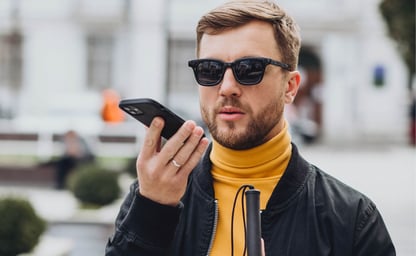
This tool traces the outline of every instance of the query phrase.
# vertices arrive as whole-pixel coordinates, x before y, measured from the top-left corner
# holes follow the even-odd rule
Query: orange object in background
[[[103,91],[103,106],[101,112],[102,117],[103,121],[111,123],[116,123],[124,121],[124,113],[120,110],[118,106],[120,99],[120,97],[118,93],[114,90],[110,89],[107,89]]]

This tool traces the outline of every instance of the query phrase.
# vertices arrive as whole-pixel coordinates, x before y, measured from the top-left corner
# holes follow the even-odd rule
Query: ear
[[[292,103],[293,102],[298,91],[301,79],[301,77],[299,71],[291,71],[288,76],[288,79],[286,84],[285,99],[285,103],[288,104]]]

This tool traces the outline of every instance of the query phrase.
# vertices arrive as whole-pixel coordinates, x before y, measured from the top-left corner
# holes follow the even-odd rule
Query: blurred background
[[[140,147],[143,131],[142,125],[120,112],[117,106],[119,100],[125,98],[150,97],[160,101],[185,118],[200,122],[197,86],[186,60],[195,58],[195,26],[200,16],[225,0],[155,0],[151,1],[135,0],[0,0],[0,193],[4,196],[17,195],[26,198],[33,206],[37,214],[47,222],[46,228],[31,255],[102,255],[121,201],[135,177],[132,165]],[[376,202],[382,213],[397,248],[398,255],[416,255],[416,188],[416,154],[415,3],[408,0],[334,0],[296,1],[280,0],[280,4],[293,16],[301,28],[302,44],[299,67],[303,80],[295,103],[287,107],[287,116],[292,128],[292,137],[309,161],[365,193]],[[64,157],[66,165],[65,179],[72,177],[75,169],[86,163],[79,152],[68,158],[69,148],[78,148],[65,139],[68,131],[74,131],[81,141],[77,151],[93,156],[93,161],[87,161],[91,169],[113,172],[120,187],[116,198],[92,202],[82,196],[74,184],[59,188],[56,177]],[[87,194],[99,191],[94,185],[88,184]]]

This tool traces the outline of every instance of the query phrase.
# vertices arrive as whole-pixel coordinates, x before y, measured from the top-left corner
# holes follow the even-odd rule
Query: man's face
[[[261,144],[278,134],[283,126],[283,114],[284,104],[292,102],[297,90],[300,79],[298,72],[288,72],[276,66],[267,65],[263,79],[259,84],[248,86],[241,85],[235,80],[231,68],[226,69],[222,82],[218,85],[209,87],[199,86],[200,103],[202,117],[208,127],[213,138],[223,146],[234,149],[248,149]],[[272,26],[268,23],[260,21],[253,21],[243,26],[212,35],[204,34],[200,43],[199,58],[212,58],[221,60],[225,62],[232,62],[237,59],[245,57],[263,57],[281,61],[281,55],[275,42]]]

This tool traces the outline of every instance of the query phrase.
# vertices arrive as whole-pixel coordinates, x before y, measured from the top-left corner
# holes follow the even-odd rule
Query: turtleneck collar
[[[236,178],[243,178],[247,177],[254,178],[263,178],[281,175],[286,168],[291,155],[291,139],[288,130],[288,123],[285,121],[282,131],[270,140],[263,144],[251,149],[243,150],[234,150],[224,147],[214,140],[213,141],[213,147],[210,156],[210,158],[213,164],[213,172],[218,175]]]

